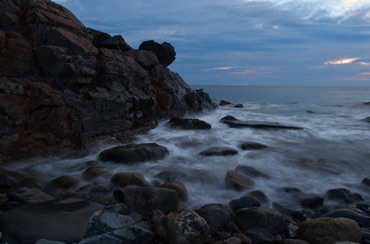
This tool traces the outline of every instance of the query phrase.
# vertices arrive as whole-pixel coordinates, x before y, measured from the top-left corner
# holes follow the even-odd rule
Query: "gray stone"
[[[127,215],[123,215],[116,213],[104,211],[97,211],[90,219],[88,224],[86,233],[85,237],[91,237],[103,235],[102,237],[98,238],[100,240],[106,238],[108,236],[115,237],[119,239],[125,243],[128,242],[133,242],[140,241],[143,243],[149,243],[153,239],[154,235],[149,224],[141,220],[141,216],[136,215],[134,216]]]

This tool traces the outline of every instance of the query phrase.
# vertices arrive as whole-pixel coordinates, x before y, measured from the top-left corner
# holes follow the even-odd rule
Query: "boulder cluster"
[[[131,144],[106,149],[100,152],[95,161],[90,161],[68,168],[70,174],[62,175],[47,182],[16,171],[0,169],[0,232],[3,243],[27,243],[50,244],[76,243],[83,244],[108,243],[213,243],[226,244],[235,243],[260,244],[264,243],[301,244],[370,243],[370,216],[369,205],[360,194],[344,188],[329,189],[323,195],[304,192],[297,188],[287,187],[276,190],[282,200],[272,201],[263,191],[253,188],[256,179],[270,179],[271,176],[251,166],[242,164],[229,171],[225,171],[224,187],[230,191],[240,192],[240,196],[225,203],[209,203],[197,208],[185,208],[190,192],[186,186],[188,182],[202,180],[185,172],[161,171],[149,181],[142,172],[118,171],[112,165],[124,165],[128,166],[161,162],[171,153],[165,146],[154,143]],[[210,125],[201,119],[170,119],[167,126],[172,129],[191,130],[209,130],[208,126],[199,129],[199,125]],[[239,153],[234,147],[211,147],[198,153],[204,157],[230,157]],[[240,150],[269,150],[269,146],[254,141],[246,141],[239,144]],[[364,188],[369,189],[369,179],[364,177],[362,184]],[[185,126],[174,126],[175,122]]]
[[[170,43],[159,44],[154,41],[143,42],[138,49],[131,48],[121,36],[114,36],[86,27],[67,9],[49,0],[1,0],[0,5],[0,163],[38,156],[56,155],[83,149],[92,144],[112,139],[122,141],[132,138],[136,134],[154,127],[159,119],[170,117],[179,117],[190,111],[199,111],[215,107],[207,94],[202,91],[193,91],[178,74],[171,72],[167,67],[175,60],[176,52]]]

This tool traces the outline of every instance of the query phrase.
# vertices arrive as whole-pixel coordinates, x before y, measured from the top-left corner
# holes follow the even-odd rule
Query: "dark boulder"
[[[338,188],[336,189],[331,189],[326,192],[326,197],[330,200],[339,201],[337,202],[349,204],[352,203],[353,203],[356,201],[354,195],[350,190],[342,188]]]
[[[219,121],[226,124],[230,127],[233,128],[241,128],[248,127],[246,128],[265,129],[279,129],[296,130],[300,130],[304,128],[300,127],[287,125],[284,125],[276,122],[260,121],[243,121],[239,120],[234,117],[230,116],[226,116]]]
[[[175,190],[176,191],[178,195],[180,200],[184,201],[184,202],[188,200],[188,192],[185,186],[185,185],[180,182],[173,181],[169,181],[162,184],[161,187]]]
[[[108,172],[108,168],[104,167],[96,166],[90,166],[92,167],[88,167],[82,174],[82,176],[84,179],[91,180],[95,178]]]
[[[258,178],[258,177],[262,178],[266,178],[266,179],[270,178],[269,176],[250,166],[242,165],[238,165],[235,169],[235,171],[245,176],[254,178]]]
[[[244,208],[259,207],[261,206],[261,203],[253,197],[251,196],[245,196],[240,198],[232,200],[228,203],[228,206],[235,212],[240,209]]]
[[[253,184],[253,181],[250,179],[242,175],[235,171],[228,171],[226,175],[225,182],[227,186],[230,186],[235,189],[239,191],[250,188]]]
[[[121,35],[117,35],[112,37],[111,37],[98,44],[99,46],[100,47],[112,49],[115,49],[123,51],[128,51],[133,49],[129,46]]]
[[[116,173],[116,174],[112,176],[111,181],[114,185],[121,187],[124,187],[132,185],[143,186],[149,186],[149,183],[145,180],[144,176],[138,173]]]
[[[214,109],[218,106],[213,102],[208,94],[201,89],[199,89],[190,92],[184,95],[183,100],[183,101],[190,112],[201,112]]]
[[[370,216],[367,215],[362,212],[357,210],[347,209],[338,209],[331,211],[322,215],[321,217],[338,218],[344,218],[351,219],[358,223],[360,226],[365,227],[370,227]]]
[[[146,143],[144,144],[128,144],[123,146],[119,146],[109,149],[102,151],[99,155],[99,159],[103,161],[111,161],[120,163],[129,164],[148,161],[159,160],[163,159],[169,152],[166,147],[159,145],[155,143]]]
[[[228,101],[224,100],[221,100],[219,103],[220,106],[231,105],[232,103]]]
[[[78,242],[83,239],[86,231],[86,226],[91,215],[96,211],[104,208],[104,206],[96,203],[83,200],[76,198],[67,198],[69,199],[55,200],[23,206],[9,211],[0,216],[0,221],[2,226],[3,238],[3,243],[18,243],[31,244],[40,239],[46,239],[70,243]]]
[[[140,50],[145,50],[154,52],[158,58],[159,61],[163,66],[168,67],[176,58],[176,54],[175,50],[171,44],[166,42],[165,42],[161,44],[158,43],[153,40],[149,40],[142,43],[139,47]]]
[[[370,178],[364,178],[361,183],[366,186],[370,186]]]
[[[200,152],[200,155],[207,156],[221,156],[234,155],[238,154],[238,151],[236,149],[227,147],[212,147],[210,148],[209,148]]]
[[[242,108],[245,106],[243,104],[239,103],[233,106],[236,108]]]
[[[265,145],[260,143],[249,141],[245,142],[243,142],[240,146],[241,149],[246,150],[256,150],[265,149],[269,147]]]
[[[247,208],[239,209],[235,214],[235,221],[237,225],[241,231],[246,232],[250,229],[266,229],[269,233],[274,234],[286,233],[288,229],[288,223],[281,213],[275,210],[271,209],[256,207],[251,208]]]
[[[10,188],[10,187],[22,182],[22,181],[26,179],[26,175],[25,177],[23,174],[13,171],[6,170],[4,169],[0,169],[0,188],[2,189],[6,189]]]
[[[311,194],[300,193],[296,194],[292,197],[302,206],[305,207],[314,208],[322,206],[324,201],[324,198],[319,195],[315,194]]]
[[[230,210],[226,205],[220,204],[208,204],[203,206],[199,209],[195,210],[198,214],[206,220],[210,229],[212,236],[216,235],[218,231],[225,230],[227,226],[227,225],[232,219],[232,215]]]
[[[129,207],[131,211],[139,213],[145,215],[151,215],[153,210],[157,210],[158,209],[162,211],[166,214],[173,211],[177,210],[179,207],[179,198],[177,193],[175,190],[166,188],[158,187],[129,186],[128,186],[120,190],[115,190],[114,193],[116,200],[120,201]]]
[[[172,128],[187,130],[198,130],[211,129],[211,124],[208,123],[204,121],[197,119],[191,119],[183,118],[185,119],[179,118],[172,118],[172,119],[168,121],[167,125],[168,125]]]

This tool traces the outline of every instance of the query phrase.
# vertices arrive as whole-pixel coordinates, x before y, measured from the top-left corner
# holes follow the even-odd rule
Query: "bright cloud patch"
[[[225,71],[232,70],[240,68],[236,66],[225,66],[223,67],[218,67],[210,69],[212,70],[218,70]]]
[[[325,62],[326,65],[338,65],[349,64],[354,62],[360,58],[344,58],[346,59],[333,60]]]
[[[319,19],[322,18],[345,19],[364,12],[370,10],[370,0],[324,0],[326,1],[318,0],[259,0],[257,2],[270,3],[278,9],[287,10],[293,10],[301,14],[303,18],[315,18]],[[248,3],[257,1],[255,0],[242,0]]]

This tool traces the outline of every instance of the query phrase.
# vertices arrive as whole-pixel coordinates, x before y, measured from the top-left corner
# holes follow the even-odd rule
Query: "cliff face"
[[[113,137],[124,140],[141,131],[154,127],[158,119],[183,116],[186,111],[200,111],[214,106],[207,94],[200,91],[192,91],[179,75],[170,71],[166,66],[174,60],[169,59],[161,60],[164,56],[156,53],[149,48],[145,50],[133,50],[121,36],[110,37],[108,34],[87,28],[67,9],[49,0],[1,0],[0,6],[0,163],[35,156],[47,156],[80,149],[96,142]],[[173,55],[174,49],[168,42],[163,45]]]

